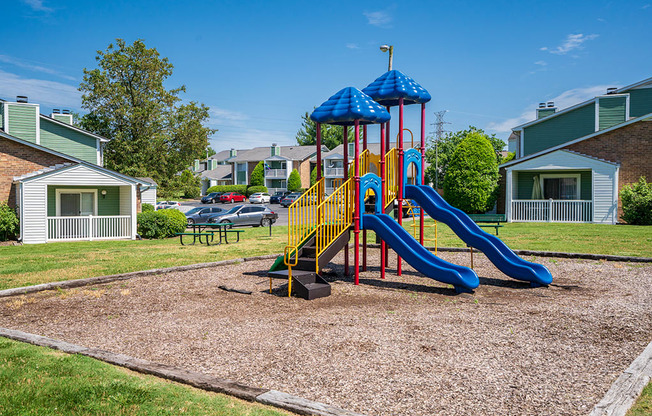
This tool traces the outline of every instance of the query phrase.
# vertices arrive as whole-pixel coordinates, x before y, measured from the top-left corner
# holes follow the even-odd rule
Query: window
[[[56,189],[56,216],[82,216],[97,215],[97,190],[90,190],[86,191],[70,189]]]
[[[249,210],[251,212],[261,212],[265,210],[265,207],[250,207]]]
[[[560,174],[558,175],[541,175],[542,181],[543,195],[544,199],[567,200],[580,200],[580,174]]]

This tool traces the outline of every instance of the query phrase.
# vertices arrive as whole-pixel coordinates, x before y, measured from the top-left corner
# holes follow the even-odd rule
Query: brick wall
[[[13,181],[13,177],[23,175],[43,168],[71,161],[61,157],[53,155],[13,141],[5,138],[0,137],[0,202],[6,202],[12,207],[16,207],[16,190]]]
[[[652,122],[642,121],[583,141],[566,147],[566,149],[618,163],[620,164],[618,183],[618,193],[624,185],[636,182],[641,176],[645,176],[648,181],[652,181]],[[619,196],[618,207],[618,220],[622,215],[622,206]]]
[[[306,189],[310,187],[310,159],[307,159],[302,162],[294,162],[299,164],[299,168],[298,169],[300,176],[301,180],[302,188],[306,188]]]

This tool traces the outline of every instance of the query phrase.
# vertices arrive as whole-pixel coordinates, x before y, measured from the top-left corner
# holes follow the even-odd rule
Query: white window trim
[[[541,195],[544,195],[544,179],[567,178],[576,178],[576,185],[575,200],[580,200],[581,196],[581,174],[565,173],[561,173],[557,174],[539,174],[540,179]]]
[[[93,215],[96,216],[98,215],[98,193],[97,189],[76,189],[72,188],[70,189],[56,188],[56,199],[55,197],[56,204],[56,215],[57,217],[61,216],[60,195],[63,193],[68,194],[72,194],[93,193],[94,195],[94,210]]]

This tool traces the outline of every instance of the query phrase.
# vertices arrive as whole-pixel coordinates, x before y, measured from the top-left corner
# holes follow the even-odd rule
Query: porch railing
[[[344,168],[342,167],[326,167],[324,171],[324,176],[329,177],[343,177],[344,173]]]
[[[265,177],[268,178],[286,178],[288,177],[287,173],[287,169],[269,169],[265,170]]]
[[[570,222],[579,223],[592,221],[592,201],[578,200],[512,200],[511,220],[515,222]]]
[[[60,217],[47,217],[47,225],[48,241],[67,240],[94,240],[107,239],[130,238],[132,234],[131,225],[131,216],[126,215],[124,216],[82,216]]]

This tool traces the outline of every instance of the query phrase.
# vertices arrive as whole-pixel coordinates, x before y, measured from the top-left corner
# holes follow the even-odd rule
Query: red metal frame
[[[425,183],[425,170],[424,166],[425,162],[425,103],[422,103],[421,106],[421,149],[420,147],[421,155],[421,184],[424,185]],[[423,247],[424,243],[424,211],[421,206],[420,213],[420,243]]]
[[[348,127],[343,125],[343,147],[344,147],[343,151],[344,155],[343,154],[344,161],[343,166],[344,164],[344,171],[343,178],[345,183],[348,178]],[[349,246],[348,242],[345,246],[345,250],[344,254],[345,260],[345,275],[349,275]]]
[[[367,231],[366,229],[362,231],[362,271],[367,271]],[[363,151],[367,150],[367,125],[363,125]],[[362,207],[361,215],[365,215],[364,214],[366,207]]]
[[[354,216],[353,218],[354,222],[354,236],[355,276],[354,281],[355,285],[359,285],[359,275],[360,269],[359,261],[360,225],[360,182],[359,157],[360,153],[359,144],[359,120],[355,120],[354,147],[354,180],[355,184]]]
[[[402,227],[402,221],[403,183],[403,153],[404,155],[403,146],[403,118],[404,102],[403,97],[399,97],[399,119],[398,152],[398,196],[397,200],[398,206],[398,222]],[[402,276],[401,257],[397,255],[397,275]]]
[[[385,198],[386,197],[385,192],[386,192],[385,187],[386,178],[385,173],[385,156],[386,152],[385,133],[385,126],[381,125],[380,128],[380,173],[382,186],[381,187],[381,203],[380,205],[382,210],[384,210]],[[386,256],[386,244],[384,240],[381,240],[381,278],[385,280]]]

